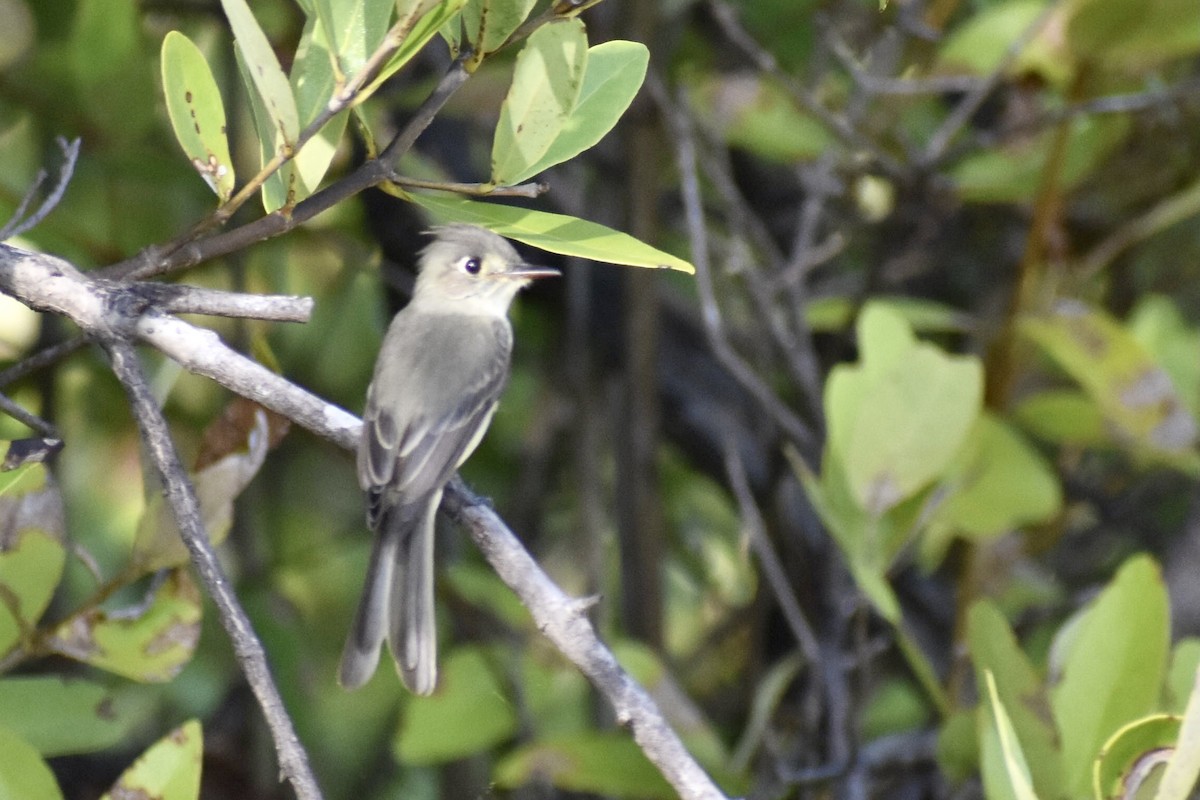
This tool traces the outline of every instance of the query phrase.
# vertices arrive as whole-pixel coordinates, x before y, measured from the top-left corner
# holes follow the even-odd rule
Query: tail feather
[[[429,695],[435,690],[437,677],[437,637],[434,600],[434,564],[435,516],[443,493],[439,490],[429,498],[423,511],[399,537],[400,542],[395,554],[395,565],[390,590],[390,614],[387,638],[400,675],[405,685],[417,695]]]
[[[366,683],[375,672],[382,643],[388,630],[394,573],[401,538],[396,528],[386,525],[376,535],[359,604],[343,650],[339,671],[339,684],[348,689],[357,688]]]

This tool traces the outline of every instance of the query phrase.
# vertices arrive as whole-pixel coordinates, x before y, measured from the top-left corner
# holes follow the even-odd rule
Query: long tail
[[[404,534],[396,558],[391,590],[391,613],[388,634],[389,645],[404,684],[417,695],[429,695],[435,690],[437,677],[437,636],[434,601],[434,563],[435,517],[443,493],[440,489],[429,500],[422,514]]]
[[[414,694],[431,694],[436,685],[436,625],[434,613],[433,568],[434,519],[442,494],[438,492],[426,502],[387,510],[377,533],[357,611],[343,651],[339,672],[339,682],[344,688],[353,689],[365,684],[375,672],[382,643],[386,637],[403,682]]]

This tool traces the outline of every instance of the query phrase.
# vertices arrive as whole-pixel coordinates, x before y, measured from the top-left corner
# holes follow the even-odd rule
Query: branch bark
[[[200,523],[194,497],[159,410],[146,390],[131,342],[136,339],[153,346],[186,368],[274,411],[345,449],[356,448],[362,423],[352,414],[323,400],[226,346],[214,332],[190,325],[151,306],[130,287],[89,278],[64,260],[0,244],[0,290],[37,309],[63,314],[104,345],[133,402],[138,423],[167,486],[170,501],[200,577],[218,605],[244,669],[276,737],[281,763],[302,798],[318,797],[316,784],[304,776],[307,764],[274,688],[258,641],[220,569]],[[588,602],[571,599],[547,577],[496,513],[457,478],[447,488],[442,508],[454,519],[464,524],[497,573],[520,597],[544,634],[585,674],[613,705],[618,722],[630,728],[635,740],[684,800],[722,800],[724,795],[689,754],[650,696],[622,670],[611,651],[599,640],[583,612]]]

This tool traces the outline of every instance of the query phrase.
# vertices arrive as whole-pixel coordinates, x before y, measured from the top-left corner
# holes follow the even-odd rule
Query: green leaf
[[[341,77],[347,77],[355,75],[367,59],[383,41],[395,6],[394,0],[313,0],[316,13],[327,42],[331,43]]]
[[[559,789],[624,798],[673,798],[677,795],[626,733],[581,732],[574,734],[544,739],[519,748],[496,764],[493,776],[498,786],[508,789],[541,782],[548,782]]]
[[[872,304],[865,307],[858,324],[861,363],[855,366],[839,365],[831,373],[825,393],[825,406],[829,427],[829,447],[844,468],[852,494],[860,507],[877,517],[926,486],[947,467],[977,418],[982,402],[982,368],[977,358],[947,355],[931,345],[916,342],[910,328],[895,311]]]
[[[1130,316],[1128,327],[1132,335],[1168,374],[1181,399],[1194,417],[1200,410],[1200,334],[1188,325],[1172,300],[1161,295],[1148,295],[1139,302]]]
[[[0,490],[0,655],[8,653],[33,629],[50,602],[61,578],[66,559],[66,549],[64,543],[64,511],[57,487],[47,479],[43,464],[33,464],[3,476],[4,486]]]
[[[1014,418],[1028,431],[1039,438],[1055,443],[1078,447],[1094,447],[1113,443],[1103,416],[1097,404],[1087,395],[1075,389],[1050,389],[1032,394],[1020,401],[1014,411]]]
[[[632,102],[644,81],[649,59],[649,52],[645,45],[635,42],[614,40],[589,48],[582,84],[577,103],[549,148],[538,161],[515,175],[509,176],[508,183],[519,183],[548,168],[564,162],[595,145],[613,128]]]
[[[1149,788],[1157,785],[1167,761],[1167,755],[1177,742],[1180,732],[1180,718],[1171,715],[1157,714],[1134,721],[1122,727],[1107,740],[1093,765],[1093,796],[1101,800],[1112,797],[1133,798],[1150,798]]]
[[[19,736],[6,728],[0,728],[0,799],[22,800],[26,798],[40,800],[62,800],[62,794],[48,765],[31,745]]]
[[[364,99],[374,93],[382,83],[402,68],[443,28],[455,28],[459,27],[457,18],[467,0],[443,0],[435,5],[423,2],[413,8],[402,9],[400,15],[401,19],[413,19],[413,25],[403,43],[381,70],[379,75],[362,94]]]
[[[927,566],[936,567],[954,535],[977,539],[994,537],[1014,528],[1046,520],[1058,512],[1062,504],[1062,494],[1056,474],[1036,450],[1026,443],[1017,431],[999,418],[985,412],[978,419],[965,445],[954,458],[944,474],[939,489],[946,493],[944,500],[937,505],[929,522],[929,528],[922,542],[922,559]]]
[[[1184,705],[1182,724],[1160,785],[1154,800],[1187,800],[1200,776],[1200,641],[1193,638],[1182,641],[1177,645],[1172,663],[1168,687],[1177,705]]]
[[[161,55],[162,82],[168,113],[177,139],[196,170],[223,203],[233,194],[235,176],[226,133],[226,118],[221,95],[205,58],[193,42],[178,31],[171,31],[164,37]]]
[[[1075,379],[1097,404],[1118,433],[1137,453],[1181,466],[1195,462],[1196,422],[1180,399],[1167,373],[1155,363],[1128,330],[1103,312],[1077,301],[1063,301],[1051,313],[1022,320],[1020,329]]]
[[[982,770],[986,796],[991,800],[1037,800],[1031,781],[1027,764],[1021,747],[1005,709],[998,695],[994,678],[990,672],[985,672],[985,682],[987,693],[982,735]]]
[[[1197,687],[1196,682],[1200,669],[1200,638],[1186,637],[1176,643],[1173,649],[1166,682],[1162,707],[1168,712],[1182,715],[1191,696]]]
[[[299,119],[291,88],[272,47],[245,0],[220,0],[233,31],[237,50],[245,61],[250,81],[246,84],[249,94],[257,95],[272,121],[272,129],[277,134],[273,138],[276,154],[294,145],[299,133]]]
[[[191,719],[154,744],[127,770],[101,800],[120,800],[127,797],[152,797],[161,800],[194,800],[199,796],[203,742],[200,722]]]
[[[1040,17],[1047,7],[1046,0],[1008,0],[983,7],[947,36],[939,49],[935,69],[939,73],[965,73],[986,76],[1003,68],[1008,76],[1037,74],[1056,87],[1065,86],[1073,73],[1074,65],[1062,45],[1061,34],[1055,35],[1055,19],[1047,20],[1038,34],[1012,58],[1010,49]]]
[[[1069,5],[1070,13],[1065,32],[1068,46],[1076,57],[1098,63],[1107,68],[1144,69],[1174,58],[1200,53],[1200,24],[1196,24],[1196,6],[1191,0],[1076,0]]]
[[[95,682],[46,675],[30,677],[11,677],[0,680],[0,716],[7,728],[27,741],[42,755],[47,757],[92,752],[110,747],[122,739],[136,721],[123,701],[107,688]]]
[[[289,152],[294,147],[300,132],[299,116],[291,86],[265,34],[255,19],[245,0],[221,0],[235,37],[238,66],[252,106],[264,165],[277,155]],[[310,190],[298,182],[294,167],[290,163],[284,165],[263,187],[264,208],[269,212],[293,203]]]
[[[689,262],[650,246],[628,235],[595,223],[568,216],[503,205],[413,193],[409,198],[429,211],[438,223],[465,222],[482,226],[504,236],[550,252],[602,262],[630,266],[671,269],[693,274],[695,269]]]
[[[951,178],[962,199],[968,202],[989,203],[1015,203],[1031,201],[1041,184],[1056,132],[1051,130],[1038,135],[1021,138],[1006,146],[987,149],[964,158],[951,169]],[[1059,185],[1063,191],[1069,191],[1094,174],[1112,152],[1124,141],[1131,129],[1129,119],[1114,115],[1078,118],[1072,121]]]
[[[1062,678],[1051,694],[1051,704],[1061,737],[1064,786],[1067,794],[1080,797],[1091,789],[1091,765],[1105,741],[1121,726],[1154,710],[1164,678],[1169,640],[1168,607],[1165,588],[1158,568],[1146,555],[1128,559],[1111,582],[1078,621],[1063,658]]]
[[[466,757],[494,746],[512,737],[517,730],[517,717],[496,674],[496,666],[490,663],[482,647],[462,647],[451,651],[443,663],[437,691],[429,697],[413,697],[407,706],[395,745],[397,757],[407,764],[419,765],[442,763]]]
[[[511,86],[501,108],[492,148],[492,180],[500,186],[515,183],[541,161],[561,132],[577,103],[588,58],[587,37],[582,21],[576,18],[548,23],[538,28],[529,38],[516,59]]]
[[[756,74],[734,74],[720,73],[691,80],[687,97],[693,112],[699,119],[705,120],[728,145],[745,150],[769,160],[786,164],[793,164],[813,159],[833,146],[834,141],[823,125],[798,108],[789,93],[776,82]]]
[[[164,682],[174,678],[192,656],[200,634],[201,600],[198,590],[186,571],[178,569],[171,572],[162,586],[155,593],[149,606],[135,614],[108,612],[94,607],[81,610],[61,623],[46,643],[52,651],[136,681]]]
[[[469,68],[473,70],[482,60],[500,48],[527,17],[536,4],[536,0],[468,0],[463,8],[463,23],[467,40],[471,45],[474,54]]]
[[[308,187],[302,185],[295,161],[287,161],[263,182],[262,194],[265,211],[271,212],[294,202],[308,193]],[[270,112],[257,92],[249,91],[248,95],[260,149],[260,163],[265,165],[276,156],[278,132]],[[235,50],[235,59],[244,84],[249,84],[252,80],[249,68],[240,50]]]
[[[289,79],[295,94],[298,118],[303,126],[307,126],[326,108],[338,85],[333,58],[325,31],[316,17],[310,17],[302,34]],[[348,119],[348,111],[333,116],[301,149],[295,156],[294,163],[302,184],[307,192],[319,185],[335,155]]]
[[[1020,648],[1009,625],[997,608],[988,601],[979,601],[970,608],[967,620],[967,641],[978,685],[988,685],[989,676],[999,704],[1012,711],[1009,720],[1015,735],[1028,759],[1028,771],[1033,785],[1042,797],[1059,797],[1062,782],[1058,735],[1052,720],[1046,687]]]
[[[967,315],[945,304],[922,298],[878,295],[872,297],[871,302],[884,306],[898,313],[914,331],[924,333],[965,333],[972,327]],[[838,333],[849,325],[858,306],[853,299],[843,296],[827,296],[813,299],[805,306],[805,320],[810,330],[817,332]]]

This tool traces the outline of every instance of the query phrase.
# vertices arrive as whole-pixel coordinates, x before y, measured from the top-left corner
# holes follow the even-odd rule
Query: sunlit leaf
[[[1200,410],[1200,333],[1188,325],[1174,302],[1163,295],[1149,295],[1141,300],[1130,315],[1128,326],[1130,333],[1168,374],[1181,399],[1195,416]]]
[[[437,691],[429,697],[415,697],[409,702],[395,743],[396,755],[407,764],[434,764],[460,759],[489,748],[512,737],[517,728],[517,718],[495,667],[482,648],[462,647],[450,652],[441,664]]]
[[[1053,723],[1046,686],[1020,648],[1008,623],[990,601],[978,601],[969,610],[967,626],[967,641],[978,684],[987,685],[990,675],[997,700],[1008,711],[1014,735],[1021,744],[1026,757],[1029,775],[1040,796],[1049,798],[1059,797],[1062,780],[1058,733]]]
[[[121,800],[135,797],[160,798],[164,800],[194,800],[199,796],[203,745],[201,726],[198,721],[192,719],[173,731],[146,750],[129,769],[125,771],[112,788],[100,800]]]
[[[562,163],[595,145],[613,128],[632,102],[643,82],[649,59],[649,50],[642,43],[614,40],[589,48],[584,76],[577,103],[548,149],[538,161],[517,174],[508,177],[507,182],[518,183],[554,165]]]
[[[1187,800],[1191,795],[1200,775],[1200,642],[1193,637],[1182,641],[1176,646],[1168,680],[1168,692],[1176,707],[1181,707],[1183,717],[1179,732],[1174,741],[1174,751],[1170,757],[1154,800]]]
[[[158,589],[147,607],[130,612],[109,612],[96,608],[88,608],[76,613],[60,624],[46,645],[55,652],[131,679],[146,682],[162,682],[172,679],[190,659],[198,641],[200,631],[201,599],[197,588],[185,570],[174,570]]]
[[[263,182],[262,193],[264,209],[270,212],[294,203],[306,194],[309,188],[302,185],[294,161],[287,161]],[[261,97],[256,92],[247,92],[259,144],[261,164],[266,165],[277,153],[277,131],[269,109],[265,106]],[[251,81],[249,69],[240,50],[235,50],[235,60],[244,83]]]
[[[1135,721],[1121,727],[1105,743],[1093,765],[1093,789],[1095,797],[1104,798],[1115,797],[1150,798],[1149,789],[1158,784],[1170,753],[1179,738],[1181,721],[1179,717],[1163,714],[1156,714]]]
[[[316,17],[310,17],[303,32],[289,79],[295,95],[298,115],[302,125],[307,126],[326,108],[338,85],[328,39],[323,28]],[[325,124],[320,131],[309,140],[296,155],[294,162],[303,186],[311,188],[319,185],[335,155],[348,119],[348,111],[336,115]]]
[[[168,113],[177,139],[196,170],[223,202],[231,197],[235,184],[235,176],[226,133],[226,117],[220,93],[206,60],[194,43],[181,33],[172,30],[164,38],[161,57],[163,87]]]
[[[1021,329],[1079,383],[1100,408],[1119,436],[1138,452],[1182,465],[1196,461],[1193,449],[1197,439],[1197,424],[1180,399],[1167,373],[1151,359],[1144,349],[1122,325],[1101,311],[1076,301],[1063,301],[1049,314],[1028,317],[1021,322]]]
[[[833,369],[825,390],[825,408],[829,426],[829,445],[845,471],[852,494],[862,508],[877,517],[926,486],[947,467],[962,444],[980,412],[982,397],[982,369],[977,358],[947,355],[932,345],[916,342],[910,328],[897,313],[881,306],[867,305],[859,319],[858,334],[861,362],[854,366],[842,364]]]
[[[112,746],[128,733],[135,720],[124,702],[105,686],[82,679],[47,675],[10,677],[0,680],[0,717],[7,728],[27,741],[42,755],[47,757],[96,751]]]
[[[13,732],[5,728],[0,728],[0,798],[16,800],[26,798],[41,800],[62,800],[62,794],[49,767],[33,746]]]
[[[221,0],[235,37],[237,62],[253,111],[264,165],[277,155],[290,151],[297,141],[300,129],[299,117],[291,86],[265,34],[255,19],[245,0]],[[299,182],[293,164],[287,163],[263,185],[264,208],[269,212],[291,204],[311,190]]]
[[[1031,781],[1028,768],[1020,742],[1017,738],[1005,708],[998,695],[994,679],[990,672],[985,672],[985,681],[987,693],[985,700],[986,711],[983,723],[982,771],[986,795],[992,800],[1037,800]]]
[[[1009,0],[982,7],[948,35],[940,46],[934,68],[939,73],[966,73],[987,76],[1003,68],[1008,75],[1016,76],[1034,73],[1056,86],[1063,86],[1073,74],[1074,65],[1065,49],[1058,31],[1062,24],[1062,12],[1053,12],[1052,17],[1042,21],[1042,27],[1032,40],[1013,55],[1010,50],[1042,16],[1049,4],[1045,0]]]
[[[501,185],[516,183],[542,160],[562,131],[578,100],[588,57],[587,38],[583,23],[577,19],[567,19],[543,25],[532,34],[518,55],[510,88],[501,108],[492,148],[492,181]]]
[[[442,29],[456,29],[461,26],[458,17],[466,0],[443,0],[435,5],[425,2],[416,7],[416,15],[410,7],[406,16],[402,10],[401,17],[413,20],[413,26],[401,45],[381,70],[379,75],[367,88],[363,93],[364,99],[372,94],[386,80],[408,63]]]
[[[1110,583],[1079,620],[1062,657],[1062,679],[1051,691],[1051,704],[1061,737],[1064,786],[1068,796],[1082,796],[1091,789],[1092,764],[1105,741],[1121,726],[1154,710],[1164,678],[1169,640],[1168,605],[1161,574],[1149,557],[1140,556],[1127,560]]]
[[[467,40],[473,49],[472,67],[502,46],[505,42],[527,17],[537,0],[467,0],[463,10],[463,22]]]
[[[569,216],[496,204],[422,194],[413,194],[410,199],[425,208],[439,222],[465,222],[482,226],[504,236],[550,252],[608,263],[631,266],[672,269],[694,274],[694,268],[689,262],[650,246],[628,235],[595,223]]]
[[[930,566],[936,565],[953,535],[975,538],[994,537],[1014,528],[1047,520],[1061,508],[1062,494],[1056,474],[1037,451],[1003,420],[985,412],[977,420],[963,448],[959,450],[943,475],[939,489],[946,497],[938,503],[929,522],[929,529],[922,543],[924,562]]]

